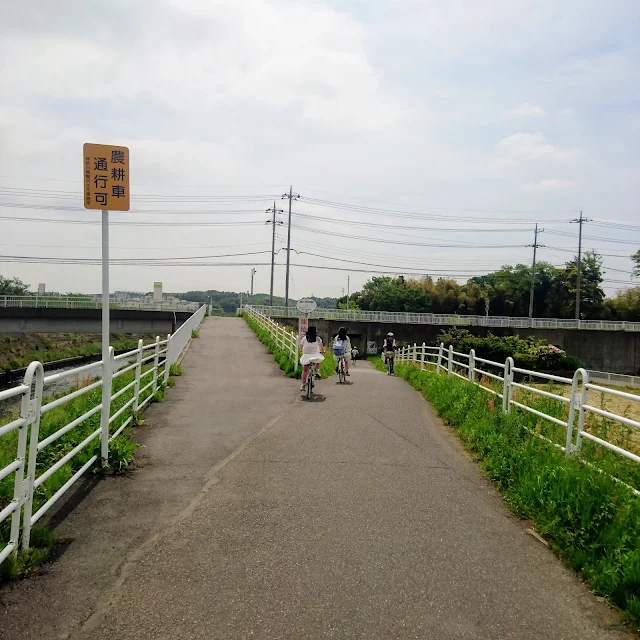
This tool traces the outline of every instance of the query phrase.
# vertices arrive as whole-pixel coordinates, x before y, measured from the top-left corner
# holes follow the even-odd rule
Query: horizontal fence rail
[[[545,318],[536,318],[532,319],[519,317],[487,316],[445,314],[434,314],[334,309],[327,309],[317,308],[309,317],[315,319],[358,322],[372,322],[406,324],[419,324],[457,326],[504,327],[517,328],[568,329],[602,330],[611,331],[640,331],[640,322],[626,322],[591,320],[576,320]],[[296,318],[300,315],[295,307],[289,307],[251,306],[255,311],[270,317],[289,318]]]
[[[109,461],[108,444],[134,422],[135,415],[149,404],[160,387],[166,385],[171,365],[179,359],[191,337],[191,331],[199,327],[205,315],[205,307],[201,306],[174,334],[146,345],[140,339],[137,348],[117,356],[110,346],[108,363],[98,362],[46,376],[41,363],[35,361],[29,365],[22,383],[0,393],[0,401],[21,400],[18,418],[10,413],[7,424],[0,423],[0,441],[6,438],[7,448],[13,451],[7,464],[0,456],[0,483],[13,481],[12,499],[5,506],[0,493],[0,563],[17,550],[20,542],[23,549],[29,548],[31,529],[64,494],[101,458],[106,465]],[[50,413],[103,387],[112,391],[103,398],[99,398],[80,415],[57,412],[64,417],[56,422],[54,431],[43,437],[41,422]],[[62,468],[71,464],[77,456],[83,456],[80,465],[60,487],[54,486],[50,495],[43,494],[44,485]],[[76,380],[76,385],[68,392],[48,398],[43,397],[46,386],[65,380]],[[92,419],[95,426],[83,439],[69,449],[74,431]],[[103,379],[90,379],[90,371],[102,365]],[[57,458],[51,451],[59,447],[65,453]],[[88,376],[83,384],[81,376]]]
[[[594,373],[594,379],[598,381],[609,374],[578,369],[572,378],[515,367],[513,358],[509,357],[502,363],[478,357],[473,349],[468,353],[455,352],[452,346],[445,348],[444,342],[435,347],[424,344],[406,346],[398,350],[395,363],[413,363],[423,369],[430,367],[473,383],[488,393],[501,398],[503,410],[508,413],[515,407],[563,429],[564,441],[560,443],[549,438],[537,431],[531,430],[534,435],[552,444],[569,455],[581,455],[585,439],[594,445],[634,463],[640,463],[640,421],[624,415],[619,411],[612,411],[590,404],[589,391],[602,394],[602,404],[606,405],[605,398],[622,400],[629,406],[640,406],[640,395],[602,386],[593,382],[590,373]],[[612,442],[604,435],[595,435],[585,427],[589,415],[604,419],[618,426],[612,431],[616,435],[622,434],[623,447]],[[546,398],[567,407],[562,418],[530,406],[534,397]],[[638,488],[627,485],[635,494],[640,495]],[[515,398],[515,391],[523,392],[523,398]],[[585,458],[584,463],[595,466]],[[547,384],[547,389],[539,387]]]
[[[60,296],[34,296],[0,296],[0,307],[29,308],[55,308],[78,309],[100,309],[102,305],[101,298]],[[114,308],[128,310],[167,311],[182,311],[194,313],[201,307],[201,303],[178,300],[167,300],[160,302],[150,300],[128,299],[124,297],[110,297],[110,306]]]
[[[281,326],[266,315],[252,307],[246,307],[245,310],[248,315],[260,328],[268,333],[279,349],[287,353],[294,367],[294,373],[297,372],[299,364],[299,337],[289,327]]]

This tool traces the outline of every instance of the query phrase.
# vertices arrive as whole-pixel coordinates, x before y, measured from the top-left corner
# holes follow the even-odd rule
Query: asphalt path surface
[[[617,639],[634,637],[620,625],[617,615],[596,599],[508,509],[428,403],[404,381],[381,374],[365,361],[354,367],[348,385],[338,385],[335,377],[318,383],[314,402],[302,398],[296,381],[286,379],[241,319],[209,319],[184,360],[185,374],[162,405],[153,405],[139,437],[143,445],[140,468],[128,478],[103,480],[58,524],[58,535],[72,540],[67,551],[43,576],[0,590],[0,638],[180,639],[373,638],[424,639]]]

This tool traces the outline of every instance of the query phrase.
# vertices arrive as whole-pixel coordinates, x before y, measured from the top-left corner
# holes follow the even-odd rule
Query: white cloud
[[[527,119],[544,117],[547,115],[545,110],[541,107],[530,103],[522,103],[517,107],[504,113],[507,118],[518,119]]]
[[[391,125],[400,114],[397,101],[383,91],[381,74],[372,67],[364,47],[365,32],[360,24],[350,16],[321,5],[288,6],[285,2],[250,1],[217,3],[181,0],[152,18],[142,3],[134,5],[128,19],[138,36],[132,39],[118,31],[119,12],[106,11],[100,18],[101,29],[89,38],[67,36],[63,27],[56,32],[39,34],[37,46],[33,46],[33,34],[20,30],[7,33],[0,45],[0,57],[13,63],[0,68],[0,83],[6,95],[25,99],[74,100],[101,103],[103,107],[113,107],[124,102],[141,101],[182,109],[251,103],[258,106],[291,108],[300,118],[315,121],[328,121],[338,127],[372,128]],[[91,22],[91,9],[87,8],[76,19]]]
[[[556,179],[546,179],[536,183],[526,183],[521,187],[525,191],[545,193],[557,191],[567,191],[576,187],[576,183],[571,181]]]
[[[547,160],[564,161],[576,159],[580,155],[578,150],[570,148],[565,148],[553,145],[547,141],[546,137],[541,132],[533,133],[526,133],[520,132],[504,138],[497,143],[496,147],[500,155],[500,161],[504,164],[516,164],[522,161],[529,160]]]

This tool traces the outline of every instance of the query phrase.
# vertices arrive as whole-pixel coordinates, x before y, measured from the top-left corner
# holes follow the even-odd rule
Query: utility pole
[[[256,273],[256,269],[252,267],[251,272],[251,280],[250,299],[250,303],[253,304],[254,286],[254,277]]]
[[[284,211],[280,209],[276,209],[275,200],[272,209],[267,209],[266,212],[273,214],[273,218],[267,221],[266,224],[272,224],[273,229],[272,234],[272,248],[271,271],[270,294],[270,306],[273,306],[274,275],[275,259],[275,230],[277,224],[283,224],[281,220],[277,220],[277,214]]]
[[[575,317],[578,322],[580,321],[580,307],[581,285],[581,255],[582,233],[582,226],[584,222],[590,222],[592,219],[583,218],[583,212],[580,210],[580,217],[571,221],[573,223],[579,223],[579,238],[577,262],[577,273],[576,294]]]
[[[293,199],[297,200],[300,196],[299,194],[293,194],[292,187],[290,185],[290,192],[282,195],[282,199],[288,198],[289,202],[288,211],[288,221],[287,244],[286,269],[285,296],[285,307],[288,307],[289,291],[290,265],[291,235],[291,226],[292,204]]]
[[[537,240],[539,232],[543,232],[545,230],[543,229],[538,230],[538,226],[536,223],[534,234],[534,241],[533,245],[527,245],[529,246],[533,246],[533,258],[532,265],[531,286],[530,290],[529,311],[529,319],[533,320],[534,302],[535,281],[536,273],[536,255],[538,247],[543,247],[544,245],[538,244]]]

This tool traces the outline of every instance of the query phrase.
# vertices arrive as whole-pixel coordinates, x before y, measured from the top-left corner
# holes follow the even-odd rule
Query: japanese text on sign
[[[84,168],[84,206],[88,209],[104,209],[118,211],[128,211],[130,207],[129,166],[129,151],[127,147],[122,147],[87,143],[83,145]]]

